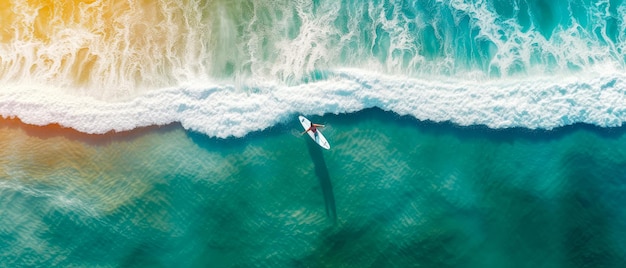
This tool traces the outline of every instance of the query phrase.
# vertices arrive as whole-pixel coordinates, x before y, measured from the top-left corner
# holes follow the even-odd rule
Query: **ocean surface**
[[[626,67],[626,4],[621,0],[524,0],[306,1],[182,0],[160,1],[122,0],[0,0],[0,267],[626,267]],[[321,129],[332,149],[322,149],[301,132],[298,114],[327,126]]]

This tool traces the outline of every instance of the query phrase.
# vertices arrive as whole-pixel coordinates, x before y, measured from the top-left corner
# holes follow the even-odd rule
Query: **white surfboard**
[[[326,139],[322,134],[318,128],[315,134],[311,131],[307,131],[307,134],[319,145],[323,148],[328,149],[330,149],[330,145]],[[311,125],[311,123],[308,119],[303,116],[299,116],[299,120],[301,124],[305,130],[308,130]]]

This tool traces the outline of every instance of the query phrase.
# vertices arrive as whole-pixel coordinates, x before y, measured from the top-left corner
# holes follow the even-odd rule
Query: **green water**
[[[626,137],[624,129],[602,129],[580,125],[547,132],[520,130],[496,130],[422,122],[374,109],[351,114],[311,117],[312,121],[327,124],[322,131],[331,143],[331,150],[322,150],[306,136],[301,136],[297,120],[237,139],[221,140],[186,131],[175,125],[128,135],[82,138],[64,134],[40,137],[39,153],[76,144],[92,149],[97,159],[69,166],[65,158],[72,150],[57,150],[58,163],[31,163],[20,168],[37,170],[26,174],[6,171],[25,161],[10,153],[0,159],[4,171],[0,190],[1,210],[0,239],[5,246],[0,252],[6,266],[195,267],[620,267],[626,264],[626,213],[622,206],[626,200]],[[23,140],[17,139],[3,143],[4,148],[18,146]],[[32,174],[44,174],[35,180]]]

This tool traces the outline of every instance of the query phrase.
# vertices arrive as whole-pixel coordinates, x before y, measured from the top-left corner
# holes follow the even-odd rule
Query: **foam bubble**
[[[450,121],[460,125],[484,125],[494,128],[523,127],[533,129],[539,128],[548,129],[576,123],[587,123],[605,127],[620,126],[626,119],[626,76],[608,67],[584,75],[556,77],[552,76],[486,80],[429,80],[377,74],[354,69],[343,69],[328,73],[325,79],[291,86],[279,84],[260,84],[249,90],[240,90],[231,85],[217,84],[166,88],[149,92],[127,101],[107,102],[93,98],[65,94],[61,89],[51,95],[51,89],[43,86],[6,86],[0,89],[0,114],[4,117],[19,117],[23,122],[36,125],[55,123],[87,133],[101,133],[130,130],[139,127],[180,122],[185,128],[216,137],[241,137],[252,131],[260,130],[291,119],[296,114],[348,113],[372,107],[377,107],[403,115],[410,115],[421,120]]]

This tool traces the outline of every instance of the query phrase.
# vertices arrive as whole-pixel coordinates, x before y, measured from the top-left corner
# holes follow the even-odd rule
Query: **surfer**
[[[300,134],[302,135],[309,131],[310,131],[314,134],[317,135],[317,128],[320,127],[318,128],[322,128],[325,126],[320,124],[311,123],[311,125],[307,130]]]
[[[299,116],[298,118],[302,126],[305,131],[300,134],[302,135],[306,133],[319,145],[323,148],[329,150],[330,146],[328,142],[322,133],[322,131],[318,129],[326,126],[324,126],[324,125],[312,123],[312,122],[303,116]]]

